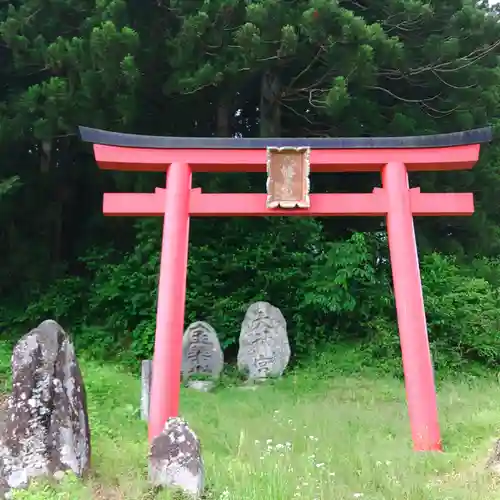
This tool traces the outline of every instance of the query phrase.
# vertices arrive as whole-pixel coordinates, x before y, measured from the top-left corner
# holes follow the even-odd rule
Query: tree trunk
[[[216,135],[219,137],[231,137],[230,124],[230,100],[227,95],[228,94],[223,94],[220,98],[217,106],[216,127]]]
[[[281,84],[279,76],[274,72],[270,70],[266,70],[262,76],[261,85],[260,114],[260,137],[280,137],[281,133]]]

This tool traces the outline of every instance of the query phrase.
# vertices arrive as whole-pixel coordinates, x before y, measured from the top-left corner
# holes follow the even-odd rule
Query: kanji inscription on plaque
[[[276,148],[267,147],[267,171],[268,175],[267,184],[267,208],[275,208],[279,207],[284,208],[310,208],[310,203],[309,193],[310,187],[309,175],[310,169],[310,148],[306,147],[288,147]]]

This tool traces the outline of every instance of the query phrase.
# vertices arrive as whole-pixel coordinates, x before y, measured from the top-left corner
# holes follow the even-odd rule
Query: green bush
[[[8,390],[10,385],[11,373],[11,359],[12,347],[10,342],[4,341],[0,341],[0,393]]]
[[[232,234],[226,238],[226,252],[222,255],[215,249],[193,244],[190,249],[186,313],[186,323],[201,319],[209,322],[217,329],[223,348],[231,348],[237,344],[241,323],[246,309],[253,301],[266,300],[280,307],[288,321],[290,339],[295,353],[301,355],[317,345],[349,337],[364,337],[358,325],[377,313],[381,302],[390,301],[385,269],[380,270],[375,266],[374,243],[362,234],[355,234],[348,240],[329,244],[323,240],[321,223],[310,219],[263,219],[263,233],[275,236],[255,239],[255,234],[246,230],[244,222],[238,225],[231,224]],[[119,342],[136,358],[151,357],[154,338],[157,273],[159,262],[159,232],[146,232],[139,239],[137,247],[119,263],[96,266],[96,273],[88,303],[87,321],[102,328],[107,333],[106,344]],[[94,345],[97,339],[89,337]]]
[[[250,231],[246,219],[208,220],[193,225],[189,259],[186,311],[186,324],[196,320],[209,321],[218,332],[229,359],[234,354],[244,313],[249,304],[258,300],[266,300],[280,307],[287,319],[290,338],[295,358],[303,358],[335,344],[355,342],[369,363],[375,363],[387,370],[400,370],[400,347],[385,235],[355,233],[350,238],[327,243],[321,221],[312,219],[271,218],[260,220],[261,232]],[[46,317],[54,317],[72,332],[79,350],[95,358],[118,358],[128,363],[151,357],[154,343],[156,302],[161,226],[157,219],[139,222],[138,242],[133,250],[123,255],[95,250],[85,257],[86,276],[61,280],[30,304],[29,308],[13,318],[3,317],[3,324],[25,325],[30,317],[36,319],[30,327]],[[498,287],[500,283],[500,263],[484,258],[467,263],[434,252],[421,258],[421,271],[429,335],[434,359],[438,368],[455,369],[473,361],[492,366],[500,359],[499,323],[497,319],[500,302]],[[213,237],[218,234],[223,243],[216,249],[203,244],[207,231]]]
[[[498,312],[500,308],[500,295],[497,287],[473,271],[473,266],[460,265],[454,257],[434,253],[423,257],[421,264],[421,273],[429,339],[434,362],[436,367],[441,370],[457,370],[468,364],[479,362],[485,365],[495,365],[500,359],[500,325]],[[393,370],[400,366],[400,346],[396,321],[386,314],[375,316],[366,323],[370,327],[371,337],[366,352],[375,359],[383,360],[383,364]],[[483,270],[498,265],[493,260],[490,267],[484,258],[481,264]],[[497,274],[490,270],[490,275]]]
[[[435,357],[440,359],[447,358],[451,363],[459,364],[464,360],[478,360],[493,365],[500,361],[500,295],[497,288],[484,278],[471,276],[469,272],[458,265],[455,258],[434,253],[424,258],[422,275],[429,334]]]

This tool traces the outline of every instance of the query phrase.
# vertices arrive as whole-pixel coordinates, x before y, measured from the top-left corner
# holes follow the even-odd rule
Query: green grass
[[[499,498],[500,484],[483,469],[500,424],[500,385],[495,377],[440,383],[439,392],[440,415],[446,452],[441,454],[419,454],[412,451],[402,382],[390,377],[336,375],[318,380],[317,372],[309,370],[289,375],[282,380],[254,391],[226,386],[208,394],[186,390],[182,392],[182,413],[201,439],[210,499],[225,500],[335,500],[359,498],[364,500],[401,499],[424,500],[484,500]],[[139,377],[112,366],[86,362],[82,364],[87,387],[93,448],[91,477],[83,485],[68,483],[59,488],[59,494],[35,492],[21,498],[28,500],[76,500],[80,499],[145,500],[170,498],[165,492],[155,494],[147,485],[147,428],[139,419]]]

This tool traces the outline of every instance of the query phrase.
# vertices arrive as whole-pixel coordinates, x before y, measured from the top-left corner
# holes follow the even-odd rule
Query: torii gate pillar
[[[418,257],[411,204],[407,169],[403,163],[393,162],[384,166],[382,170],[383,187],[387,195],[388,209],[386,220],[398,324],[399,331],[411,432],[415,451],[441,451],[441,441],[439,427],[434,377],[429,345]]]
[[[178,415],[180,394],[181,353],[182,337],[184,321],[188,251],[189,229],[189,201],[192,175],[190,166],[185,163],[172,163],[167,169],[167,187],[165,192],[164,219],[157,305],[157,315],[150,401],[152,402],[149,413],[149,438],[150,442],[163,430],[166,416]]]

